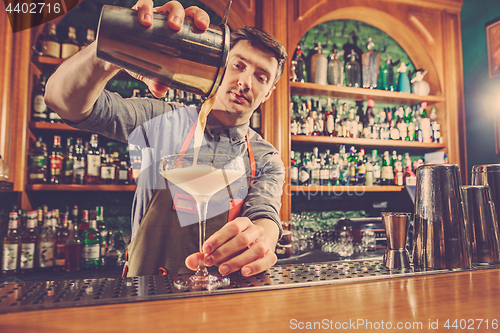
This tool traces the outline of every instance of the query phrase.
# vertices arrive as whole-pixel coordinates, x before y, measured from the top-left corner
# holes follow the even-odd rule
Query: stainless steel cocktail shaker
[[[175,31],[168,27],[166,14],[158,13],[153,13],[153,23],[151,27],[146,27],[140,24],[137,17],[137,11],[131,9],[106,5],[102,9],[97,36],[97,57],[117,65],[132,72],[162,83],[170,87],[190,92],[205,97],[211,97],[216,93],[225,71],[230,44],[230,30],[226,23],[231,3],[229,0],[223,20],[220,26],[211,25],[204,33],[198,30],[190,18],[185,19],[182,27],[179,31]]]

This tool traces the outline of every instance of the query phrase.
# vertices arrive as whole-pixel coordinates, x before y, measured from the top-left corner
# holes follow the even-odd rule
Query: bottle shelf
[[[404,186],[397,186],[393,185],[385,186],[372,186],[352,185],[330,186],[308,185],[290,185],[290,192],[294,193],[298,192],[302,192],[306,193],[311,192],[316,192],[337,194],[350,193],[361,194],[365,192],[401,192],[404,188]]]
[[[69,184],[29,184],[25,186],[27,191],[111,191],[129,191],[131,192],[136,190],[136,185],[91,185]]]
[[[34,55],[33,58],[33,62],[45,65],[60,65],[63,61],[63,59],[46,56]]]
[[[377,148],[401,148],[417,150],[426,150],[430,151],[443,149],[447,146],[442,143],[426,143],[411,141],[388,140],[357,138],[330,137],[324,136],[316,136],[292,135],[291,138],[292,143],[314,144],[321,145],[327,145],[332,144],[337,145],[341,144],[359,146]]]
[[[393,91],[389,91],[373,89],[358,88],[332,85],[323,85],[312,83],[290,82],[291,94],[310,96],[327,97],[347,99],[361,101],[371,99],[375,102],[382,103],[409,105],[413,105],[425,101],[430,105],[437,103],[443,102],[447,99],[443,96],[430,95],[426,96],[421,96],[409,93],[404,93]]]
[[[65,131],[80,132],[87,133],[87,131],[82,130],[74,128],[69,126],[64,123],[56,123],[40,122],[30,121],[29,124],[29,128],[33,130],[33,129],[42,130],[56,130]]]

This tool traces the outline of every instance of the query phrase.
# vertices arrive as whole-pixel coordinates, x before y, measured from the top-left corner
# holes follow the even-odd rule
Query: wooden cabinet
[[[431,150],[442,149],[447,153],[450,163],[459,164],[463,183],[467,183],[467,176],[463,92],[463,78],[460,24],[460,13],[462,0],[392,0],[388,1],[368,0],[293,0],[289,1],[272,1],[286,7],[286,40],[280,33],[276,36],[285,44],[289,57],[284,76],[278,85],[273,97],[264,104],[264,120],[276,118],[280,125],[275,124],[274,137],[265,137],[279,149],[285,165],[290,166],[290,153],[292,145],[298,139],[291,136],[289,130],[290,119],[288,104],[291,94],[296,93],[365,99],[369,96],[382,101],[392,100],[397,93],[342,87],[318,86],[311,83],[300,84],[290,82],[286,76],[289,71],[289,64],[295,49],[303,35],[311,28],[326,21],[343,19],[361,21],[382,30],[396,41],[413,61],[416,68],[424,68],[428,70],[426,81],[431,85],[431,96],[425,100],[429,103],[434,103],[440,111],[438,118],[444,139],[443,146],[418,147]],[[283,221],[289,221],[291,209],[291,187],[288,176],[282,207],[281,217]],[[279,11],[262,11],[263,21],[269,22],[284,14]],[[401,94],[398,103],[408,102],[413,104],[420,98],[412,95]],[[268,32],[280,32],[273,24],[269,23]],[[281,106],[278,112],[275,106]],[[264,23],[265,29],[268,25]]]

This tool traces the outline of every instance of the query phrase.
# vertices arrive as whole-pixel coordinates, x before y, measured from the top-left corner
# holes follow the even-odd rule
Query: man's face
[[[217,118],[226,125],[240,125],[246,122],[250,118],[252,113],[260,104],[268,99],[275,88],[273,84],[277,70],[277,59],[269,52],[253,47],[247,40],[241,40],[230,51],[228,57],[228,62],[225,74],[218,90],[217,97],[213,107],[213,111],[214,116],[219,115]],[[221,109],[224,113],[220,114]],[[223,117],[224,121],[219,118]]]

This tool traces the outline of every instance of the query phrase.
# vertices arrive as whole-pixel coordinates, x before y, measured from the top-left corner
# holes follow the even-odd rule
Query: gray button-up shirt
[[[141,172],[138,179],[132,209],[132,239],[137,231],[155,190],[165,188],[165,182],[158,172],[158,167],[163,156],[178,153],[189,131],[198,118],[198,110],[194,107],[185,107],[179,104],[144,98],[123,98],[118,94],[104,91],[97,100],[89,117],[77,124],[66,121],[72,127],[94,132],[118,141],[129,143],[129,147],[139,147],[139,149],[130,149],[130,155],[140,154],[142,159]],[[248,190],[243,209],[242,215],[254,220],[261,218],[268,218],[274,220],[280,229],[280,235],[282,230],[279,214],[285,171],[283,163],[275,148],[249,127],[249,123],[234,127],[225,127],[218,121],[209,115],[207,121],[204,140],[199,153],[207,153],[239,155],[247,154],[246,134],[248,133],[256,163],[256,173],[255,182]],[[194,139],[189,145],[188,151],[193,149]]]

